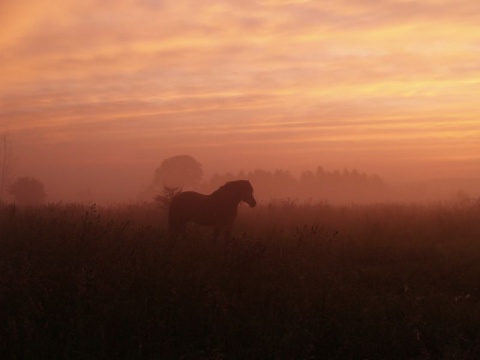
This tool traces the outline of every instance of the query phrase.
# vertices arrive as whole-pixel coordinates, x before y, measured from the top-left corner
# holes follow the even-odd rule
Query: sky
[[[476,0],[443,1],[365,0],[310,1],[304,0],[34,0],[0,1],[0,133],[6,133],[14,152],[15,174],[34,176],[43,181],[52,200],[68,198],[87,188],[117,200],[133,199],[153,178],[154,169],[167,157],[188,153],[202,163],[206,177],[216,172],[260,169],[288,169],[295,174],[321,166],[327,169],[357,169],[394,181],[449,177],[480,178],[480,3]]]

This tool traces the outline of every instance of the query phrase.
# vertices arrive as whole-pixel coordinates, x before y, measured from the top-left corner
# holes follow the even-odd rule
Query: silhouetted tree
[[[43,183],[37,179],[32,177],[20,177],[10,186],[9,191],[13,197],[15,201],[20,205],[35,205],[43,203],[46,197],[46,195]]]
[[[152,187],[155,190],[161,190],[165,187],[177,188],[181,188],[181,189],[198,187],[203,177],[203,172],[201,164],[196,159],[189,155],[179,155],[165,159],[155,171]]]

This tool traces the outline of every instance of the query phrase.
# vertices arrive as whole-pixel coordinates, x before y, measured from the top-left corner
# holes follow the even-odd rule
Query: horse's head
[[[252,207],[256,206],[256,201],[253,195],[253,191],[254,191],[252,186],[248,180],[238,180],[234,181],[228,182],[220,188],[217,192],[221,191],[228,195],[227,196],[236,202],[244,201]]]
[[[239,183],[239,192],[241,195],[241,200],[245,202],[251,206],[251,207],[255,207],[256,205],[256,201],[253,195],[254,190],[252,186],[248,180],[240,180]]]

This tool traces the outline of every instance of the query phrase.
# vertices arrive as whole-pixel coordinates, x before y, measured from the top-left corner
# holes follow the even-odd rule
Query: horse
[[[192,191],[180,192],[172,198],[169,208],[168,221],[168,231],[171,238],[175,239],[180,234],[184,235],[186,232],[187,222],[193,222],[202,225],[214,227],[213,240],[217,239],[221,230],[225,230],[225,238],[229,239],[232,227],[237,215],[237,208],[240,202],[246,202],[252,208],[256,206],[256,201],[253,195],[253,188],[248,180],[229,181],[209,195],[202,194]]]

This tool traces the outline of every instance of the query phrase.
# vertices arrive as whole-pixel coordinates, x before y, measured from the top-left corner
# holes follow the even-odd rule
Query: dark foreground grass
[[[228,242],[212,243],[202,230],[194,228],[188,238],[172,243],[167,240],[161,212],[150,206],[129,206],[100,209],[71,205],[61,205],[24,209],[6,206],[0,208],[0,358],[5,359],[397,359],[476,359],[480,351],[480,204],[415,206],[411,205],[378,205],[337,207],[325,205],[298,205],[282,202],[260,206],[253,210],[242,209],[236,228],[236,237]]]

